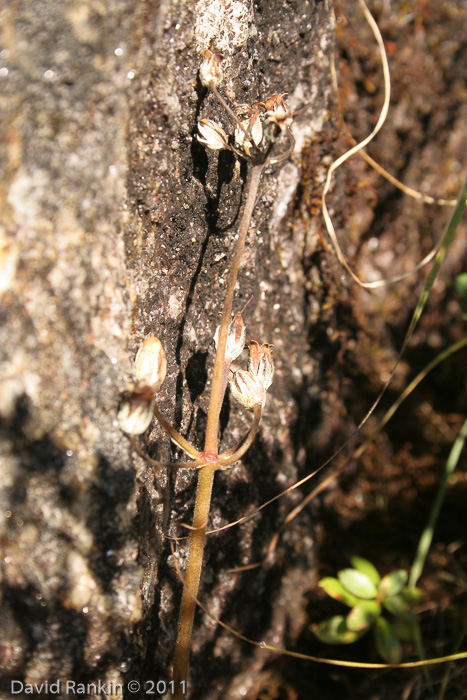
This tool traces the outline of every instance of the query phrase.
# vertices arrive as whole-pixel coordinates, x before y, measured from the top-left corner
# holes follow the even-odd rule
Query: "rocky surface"
[[[238,518],[295,481],[305,467],[298,399],[312,381],[318,407],[319,361],[309,355],[308,332],[322,315],[323,275],[314,261],[321,244],[306,202],[321,185],[324,169],[306,170],[301,165],[318,137],[318,151],[328,149],[322,133],[330,105],[329,63],[334,33],[328,6],[322,2],[251,3],[247,0],[149,3],[44,0],[36,3],[11,3],[1,10],[2,39],[0,71],[2,122],[1,253],[1,400],[2,473],[1,496],[2,588],[1,653],[6,697],[12,681],[109,682],[106,697],[118,696],[118,683],[169,681],[181,587],[166,534],[183,537],[193,504],[194,475],[155,473],[133,451],[115,423],[119,392],[131,379],[132,360],[141,340],[153,331],[163,340],[170,371],[159,397],[161,411],[199,445],[204,429],[215,331],[245,186],[246,169],[229,156],[208,153],[193,139],[198,116],[214,117],[229,127],[225,112],[198,82],[197,71],[205,49],[211,46],[224,55],[224,94],[234,103],[253,102],[284,91],[296,115],[294,155],[286,165],[271,167],[265,175],[240,274],[235,311],[253,297],[244,314],[250,337],[274,344],[277,372],[259,438],[242,464],[216,478],[212,516],[213,528]],[[303,618],[303,597],[313,581],[313,535],[308,515],[297,522],[265,566],[240,575],[227,570],[262,560],[268,541],[297,497],[293,494],[246,525],[209,538],[201,597],[210,610],[253,638],[285,644],[297,635]],[[254,691],[267,654],[244,645],[200,612],[196,620],[191,681],[193,697],[237,697]],[[247,429],[248,417],[228,405],[223,415],[223,442],[231,445]],[[157,426],[141,442],[152,456],[179,458]],[[315,291],[312,313],[306,298]],[[183,541],[176,557],[184,561]]]
[[[198,117],[215,118],[231,133],[228,115],[199,82],[198,67],[208,47],[224,54],[222,92],[233,104],[250,103],[284,91],[294,114],[295,152],[286,163],[266,169],[247,242],[235,300],[253,339],[274,344],[276,370],[259,436],[240,466],[216,475],[211,520],[214,529],[247,514],[320,465],[349,436],[375,398],[395,360],[421,281],[419,276],[371,295],[352,289],[331,252],[320,216],[320,196],[327,166],[352,143],[343,131],[330,76],[335,24],[326,1],[206,0],[150,3],[42,0],[10,3],[0,10],[1,206],[0,241],[0,353],[2,612],[0,635],[3,697],[10,697],[11,682],[107,682],[104,697],[133,697],[130,680],[161,696],[169,685],[181,588],[175,563],[184,561],[187,543],[167,537],[184,537],[192,512],[196,478],[191,472],[155,471],[134,452],[115,422],[120,392],[132,379],[132,362],[141,341],[153,332],[162,339],[168,358],[168,376],[158,397],[161,412],[198,446],[202,445],[217,327],[248,171],[229,154],[205,151],[194,137]],[[422,438],[410,413],[396,429],[402,446],[382,436],[358,468],[348,457],[335,463],[345,473],[341,485],[328,490],[321,507],[314,502],[283,531],[269,556],[267,547],[300,496],[295,491],[241,526],[209,536],[200,596],[209,610],[252,639],[292,648],[300,634],[300,650],[312,650],[306,600],[318,577],[316,543],[320,544],[321,575],[347,563],[349,554],[369,555],[366,543],[383,556],[389,532],[410,541],[412,502],[423,488],[426,453],[435,478],[451,443],[426,418],[428,407],[423,403]],[[436,196],[452,199],[460,186],[465,137],[464,10],[450,1],[434,9],[422,2],[414,11],[374,3],[393,71],[394,112],[370,153],[404,181]],[[413,267],[438,239],[450,212],[403,199],[356,158],[336,174],[328,202],[345,253],[361,276],[373,279]],[[330,674],[301,663],[299,669],[241,641],[198,610],[193,645],[190,691],[192,698],[285,697],[323,693],[326,682],[337,697]],[[341,2],[337,15],[339,85],[347,122],[355,138],[365,137],[375,123],[382,97],[380,64],[373,40],[354,3]],[[411,367],[418,370],[441,349],[464,334],[452,284],[465,259],[465,240],[459,235],[393,387],[400,390]],[[449,412],[463,403],[458,384],[463,361],[429,395],[445,434],[457,425]],[[222,415],[222,445],[231,446],[246,432],[250,418],[227,400]],[[152,457],[177,461],[182,457],[155,423],[139,442]],[[232,569],[260,564],[239,574]]]

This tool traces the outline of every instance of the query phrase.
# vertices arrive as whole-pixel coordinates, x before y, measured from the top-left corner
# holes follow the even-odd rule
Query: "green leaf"
[[[325,577],[319,581],[319,586],[332,598],[352,607],[357,603],[359,599],[344,588],[342,584],[335,577]]]
[[[356,556],[351,557],[351,562],[354,568],[363,573],[367,575],[367,576],[374,585],[378,586],[381,580],[381,578],[377,570],[371,562],[363,558]]]
[[[374,583],[369,579],[368,575],[358,570],[349,568],[338,572],[338,578],[342,585],[351,593],[359,598],[366,599],[372,599],[376,597],[377,593],[377,589]]]
[[[456,291],[463,295],[467,296],[467,273],[461,273],[456,277],[455,282],[455,287]]]
[[[387,610],[394,615],[399,618],[401,618],[408,623],[411,624],[414,617],[414,613],[412,612],[408,603],[404,599],[401,592],[400,594],[393,596],[388,597],[383,600],[382,603]]]
[[[376,618],[380,616],[381,612],[381,608],[380,604],[372,600],[365,600],[355,605],[347,616],[346,623],[348,629],[354,631],[360,631],[368,629],[372,625]]]
[[[394,615],[399,616],[404,616],[408,611],[408,605],[400,594],[399,595],[391,596],[386,597],[382,602],[382,603],[387,610]]]
[[[408,578],[408,573],[404,570],[396,570],[383,577],[379,585],[378,590],[380,597],[384,598],[398,594],[402,589],[406,583]]]
[[[341,615],[337,615],[312,626],[312,631],[314,634],[321,642],[329,644],[349,644],[355,642],[367,631],[359,632],[352,631],[347,628],[344,617]]]
[[[406,619],[397,618],[391,622],[391,626],[392,630],[399,640],[403,642],[414,642],[414,636],[413,627]]]
[[[402,590],[400,594],[410,609],[414,608],[417,605],[421,602],[423,595],[421,589],[413,587],[407,587]]]
[[[400,643],[389,622],[382,617],[380,617],[375,621],[374,630],[376,647],[381,657],[390,664],[396,664],[400,663],[402,656],[402,648]]]

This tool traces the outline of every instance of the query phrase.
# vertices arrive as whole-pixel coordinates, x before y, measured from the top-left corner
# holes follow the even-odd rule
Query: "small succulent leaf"
[[[359,599],[348,591],[344,587],[335,577],[325,577],[319,581],[319,586],[332,598],[350,607],[355,606],[359,601]]]
[[[406,619],[397,618],[391,622],[392,630],[398,639],[402,642],[413,642],[414,638],[413,627]]]
[[[408,605],[403,598],[401,594],[398,594],[394,596],[390,596],[386,598],[382,601],[383,606],[392,614],[399,618],[401,618],[408,622],[410,622],[413,618],[413,614],[410,609]]]
[[[400,594],[404,600],[411,609],[418,605],[421,601],[423,596],[421,589],[413,587],[413,588],[406,587],[402,589]]]
[[[321,622],[317,624],[312,625],[311,629],[314,635],[322,642],[328,644],[349,644],[355,642],[364,634],[366,630],[362,632],[355,632],[347,629],[345,622],[345,618],[341,615],[337,615]]]
[[[407,605],[404,600],[399,594],[394,596],[388,596],[383,599],[382,603],[387,610],[394,615],[399,616],[404,615],[407,611]]]
[[[363,573],[367,575],[367,576],[374,585],[378,586],[381,580],[381,576],[379,574],[377,570],[371,562],[363,558],[356,556],[351,557],[351,562],[354,568]]]
[[[338,572],[338,579],[349,592],[361,599],[372,599],[376,597],[377,593],[377,589],[375,585],[366,574],[355,569],[348,568]]]
[[[383,599],[389,596],[397,595],[402,589],[406,583],[408,578],[408,573],[404,570],[396,570],[384,576],[379,585],[378,590],[379,596]]]
[[[381,608],[380,604],[372,600],[366,600],[360,602],[354,606],[346,618],[346,625],[349,630],[358,632],[369,628],[374,622],[376,618],[380,616],[381,612]]]
[[[389,622],[381,616],[375,622],[374,629],[375,641],[378,652],[383,659],[388,663],[392,664],[396,664],[400,663],[402,656],[402,648],[400,643]]]

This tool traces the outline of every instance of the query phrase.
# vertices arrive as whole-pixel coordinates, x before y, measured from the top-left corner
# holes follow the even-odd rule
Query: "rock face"
[[[316,154],[327,149],[322,132],[329,106],[333,28],[327,3],[302,1],[289,3],[211,0],[149,3],[42,0],[9,4],[1,12],[2,38],[0,75],[2,123],[1,252],[1,488],[2,594],[1,651],[7,692],[13,679],[23,683],[104,681],[115,696],[131,680],[142,683],[169,682],[181,588],[167,535],[183,537],[192,512],[195,478],[191,473],[156,473],[136,455],[115,422],[119,393],[131,379],[132,362],[141,340],[153,332],[161,338],[168,358],[168,376],[159,396],[160,410],[199,445],[204,429],[214,351],[213,341],[248,172],[230,154],[207,152],[193,139],[198,116],[212,117],[232,132],[226,113],[198,82],[197,71],[206,47],[224,54],[223,94],[233,103],[251,103],[285,91],[296,116],[293,128],[296,144],[292,159],[265,172],[240,275],[235,312],[252,298],[243,315],[251,338],[274,344],[276,372],[259,438],[240,466],[216,476],[212,528],[237,520],[305,474],[304,435],[310,430],[299,417],[304,395],[319,409],[319,367],[308,351],[309,330],[322,317],[323,274],[317,265],[318,230],[312,219],[314,190],[320,188],[323,173]],[[301,629],[304,594],[313,579],[313,535],[308,517],[299,518],[270,558],[253,571],[235,575],[230,569],[264,561],[267,544],[297,497],[292,493],[243,526],[209,537],[201,596],[208,609],[251,638],[290,644]],[[267,655],[240,642],[200,611],[196,620],[190,688],[191,697],[227,698],[254,693]],[[225,402],[222,443],[232,446],[247,430],[249,417]],[[153,457],[180,459],[157,425],[140,442]],[[185,541],[176,544],[178,561],[184,562]]]

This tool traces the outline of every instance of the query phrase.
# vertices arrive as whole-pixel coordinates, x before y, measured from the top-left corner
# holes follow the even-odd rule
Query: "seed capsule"
[[[273,380],[274,374],[274,365],[271,350],[271,345],[266,343],[260,346],[257,342],[252,340],[250,344],[249,351],[250,356],[248,362],[248,370],[258,377],[267,392]]]
[[[220,125],[212,120],[208,119],[200,119],[198,122],[198,129],[197,140],[206,147],[212,150],[221,150],[228,147],[228,137]]]
[[[117,418],[120,429],[124,432],[130,435],[136,435],[144,433],[147,429],[152,421],[154,408],[154,395],[150,387],[143,382],[127,387],[122,393],[120,406],[117,414]]]
[[[236,402],[251,412],[259,405],[264,406],[266,398],[266,391],[263,384],[257,376],[248,371],[242,370],[236,370],[230,380],[230,388],[232,396]]]
[[[225,360],[231,363],[240,355],[244,348],[246,336],[246,328],[241,314],[239,311],[235,316],[233,320],[229,325],[225,355]],[[217,349],[219,332],[220,326],[218,326],[214,337],[216,349]]]
[[[134,368],[137,381],[146,384],[155,393],[159,390],[166,376],[167,364],[165,352],[160,341],[157,337],[151,336],[144,341],[136,356]]]
[[[291,111],[287,107],[283,99],[287,96],[287,92],[280,95],[276,93],[266,100],[263,106],[266,110],[266,115],[269,121],[275,124],[280,131],[286,130],[293,122],[293,116]]]
[[[260,147],[263,136],[263,129],[262,124],[258,110],[243,105],[236,109],[243,129],[237,124],[234,134],[235,142],[236,146],[243,149],[247,155],[251,155],[253,146]]]
[[[203,86],[209,87],[213,84],[217,88],[223,77],[223,72],[221,64],[223,57],[221,54],[216,54],[207,49],[204,54],[204,59],[200,66],[199,73],[200,80]]]

